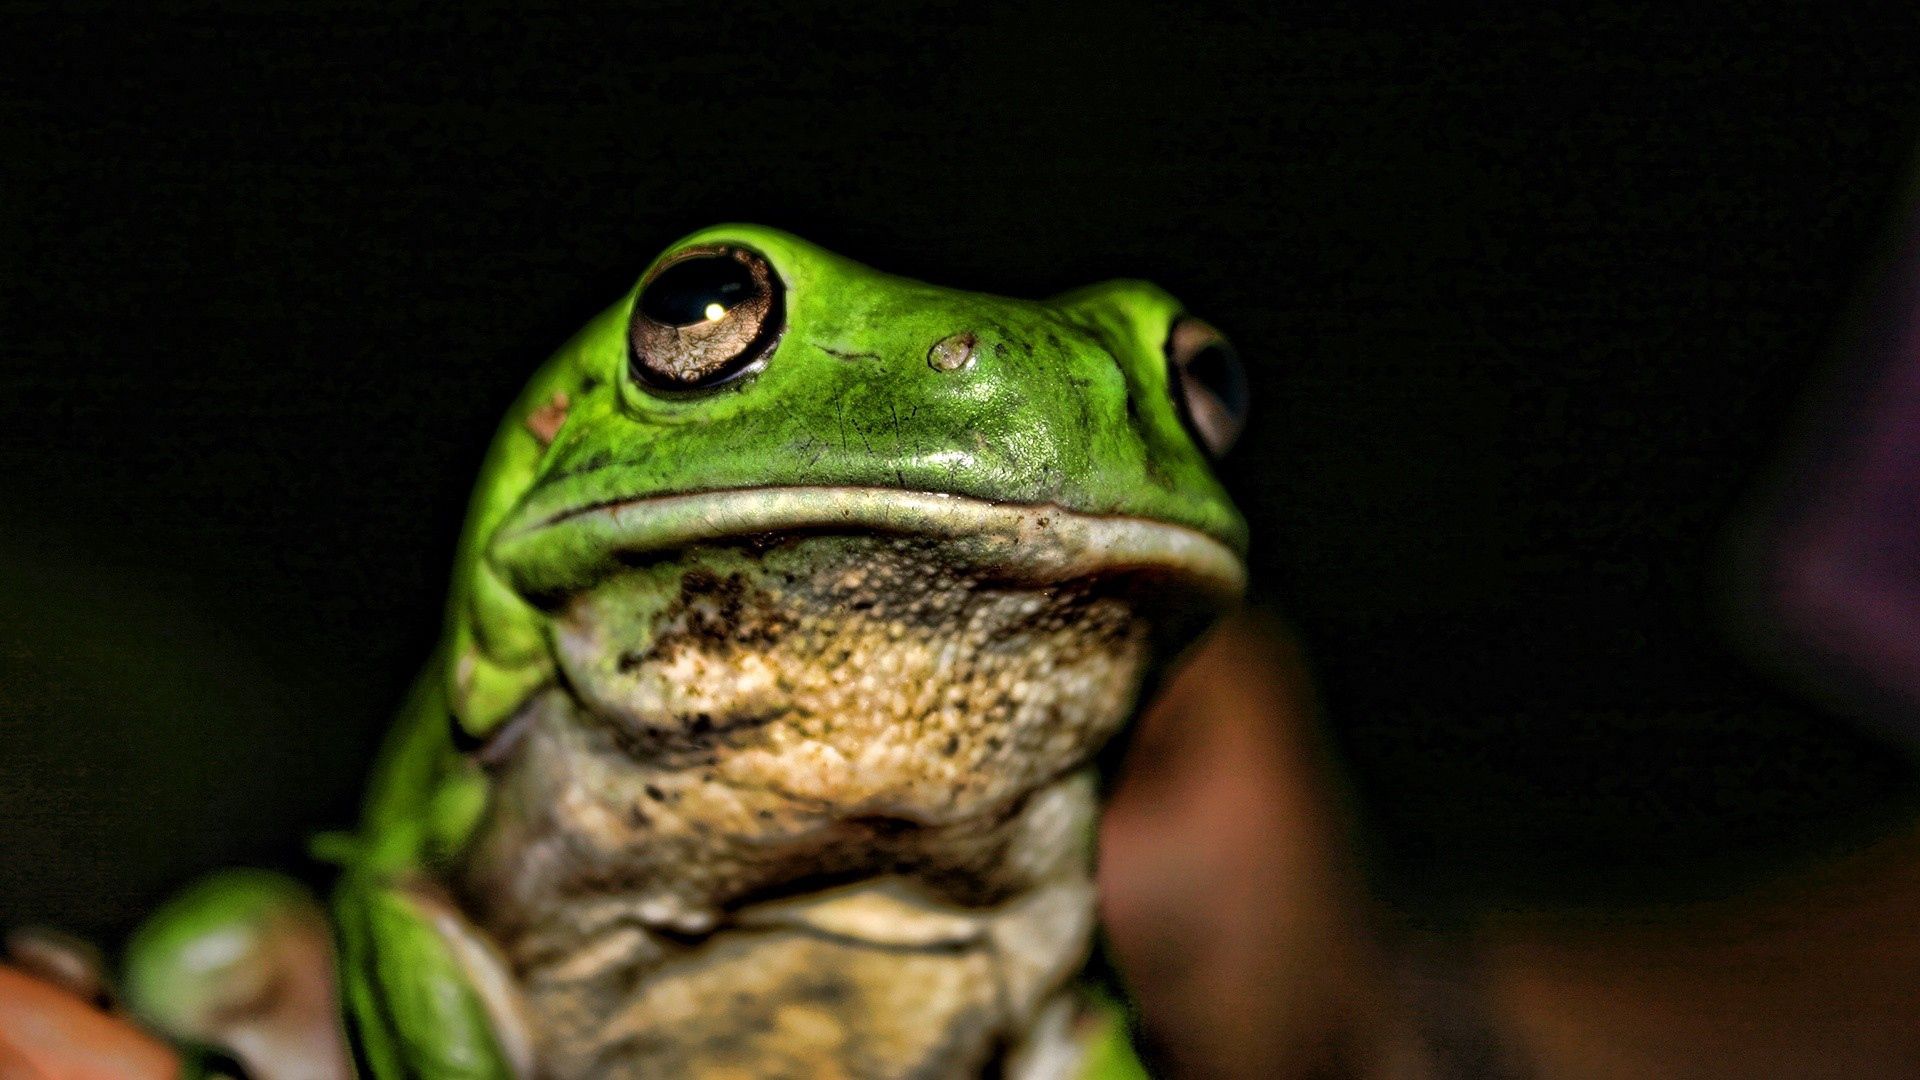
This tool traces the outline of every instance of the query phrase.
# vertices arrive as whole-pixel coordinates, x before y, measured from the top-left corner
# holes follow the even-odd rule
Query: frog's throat
[[[1216,604],[1232,603],[1244,590],[1246,570],[1240,555],[1223,542],[1191,528],[1137,517],[1085,513],[1047,504],[1001,503],[958,495],[855,486],[781,486],[646,496],[585,506],[530,520],[509,519],[488,550],[490,561],[523,596],[538,597],[564,595],[592,585],[636,560],[714,541],[810,532],[857,532],[938,538],[949,543],[956,558],[1016,580],[1045,584],[1092,575],[1136,573],[1172,577]]]

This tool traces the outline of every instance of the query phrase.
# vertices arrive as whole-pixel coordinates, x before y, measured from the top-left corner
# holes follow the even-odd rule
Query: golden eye
[[[1168,385],[1181,418],[1197,441],[1216,459],[1226,453],[1238,438],[1245,426],[1249,402],[1249,390],[1244,371],[1231,344],[1212,326],[1192,317],[1182,317],[1173,325],[1165,345],[1168,367]]]
[[[658,391],[684,391],[716,387],[755,370],[776,343],[784,323],[783,287],[769,264],[758,254],[740,247],[720,246],[689,249],[660,264],[640,286],[629,322],[629,370],[635,382]]]

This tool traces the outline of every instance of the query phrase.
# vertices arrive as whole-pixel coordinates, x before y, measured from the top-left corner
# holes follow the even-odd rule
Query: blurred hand
[[[180,1061],[173,1051],[125,1019],[112,1015],[71,993],[13,968],[0,965],[0,1080],[171,1080],[179,1074]]]
[[[1141,720],[1102,825],[1099,872],[1104,925],[1164,1075],[1187,1080],[1375,1075],[1385,1017],[1367,933],[1366,904],[1339,804],[1338,781],[1322,755],[1306,672],[1283,628],[1245,614],[1228,622],[1198,647]]]

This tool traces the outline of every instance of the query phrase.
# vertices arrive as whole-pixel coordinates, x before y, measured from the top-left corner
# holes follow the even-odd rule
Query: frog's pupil
[[[639,308],[643,315],[659,324],[680,327],[712,320],[715,306],[722,314],[755,295],[758,287],[748,266],[726,255],[713,255],[688,259],[666,268],[656,275],[639,296]]]

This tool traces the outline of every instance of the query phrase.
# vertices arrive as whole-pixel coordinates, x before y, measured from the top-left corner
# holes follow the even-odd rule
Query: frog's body
[[[1079,1075],[1100,1026],[1072,985],[1092,946],[1093,756],[1127,721],[1144,678],[1240,588],[1243,525],[1207,466],[1234,404],[1190,381],[1184,364],[1218,342],[1151,286],[1115,282],[1040,304],[943,290],[878,274],[771,230],[733,225],[686,239],[537,375],[494,443],[460,550],[445,646],[410,699],[373,786],[361,835],[337,848],[345,871],[335,900],[346,1014],[364,1069],[378,1076],[966,1077]],[[132,952],[135,1001],[160,1002],[185,982],[193,945],[222,924],[214,899],[163,915]],[[220,1037],[182,1010],[153,1009],[185,1036]]]

